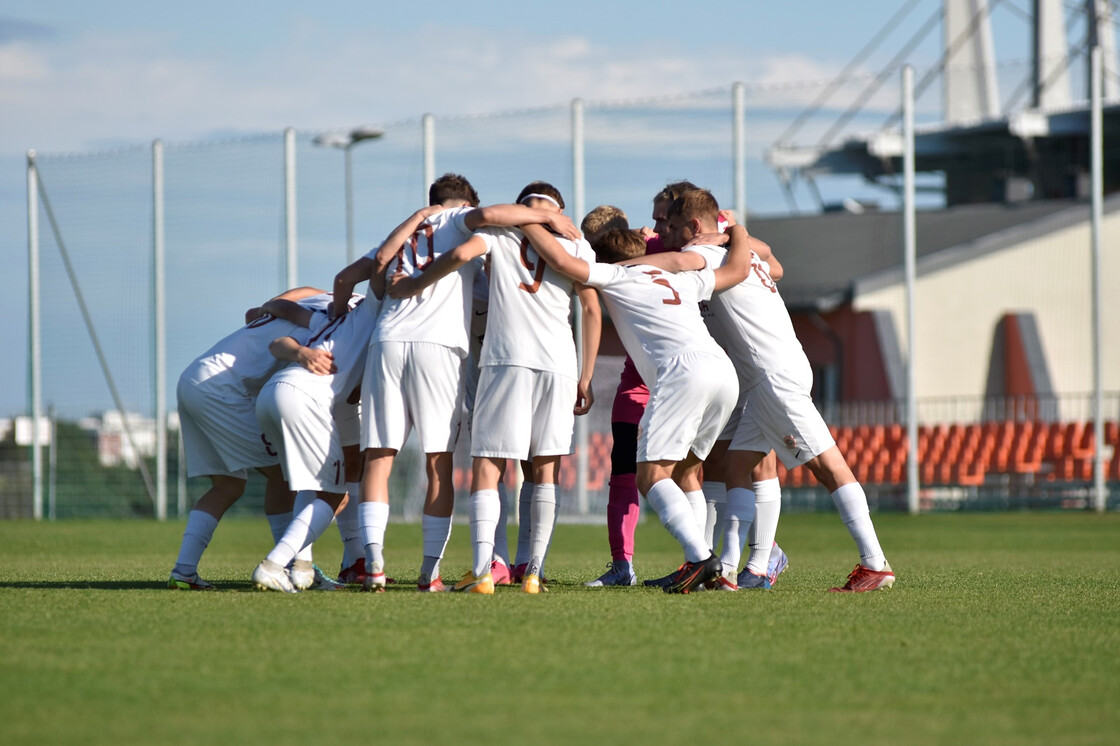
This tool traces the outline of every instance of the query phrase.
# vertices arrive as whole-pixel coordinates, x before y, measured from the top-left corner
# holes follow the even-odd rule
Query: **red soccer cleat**
[[[504,562],[494,559],[491,565],[491,574],[495,585],[506,585],[511,584],[512,580],[509,567]]]
[[[895,575],[888,563],[882,571],[874,571],[858,563],[849,575],[846,583],[841,587],[830,588],[830,592],[864,592],[890,588],[896,580]]]

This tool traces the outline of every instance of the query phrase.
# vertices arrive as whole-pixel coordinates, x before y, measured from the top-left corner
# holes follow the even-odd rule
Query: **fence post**
[[[915,169],[913,66],[905,65],[902,72],[904,131],[903,179],[904,185],[903,213],[904,217],[904,256],[906,287],[907,333],[906,400],[908,441],[907,502],[909,513],[916,514],[920,510],[919,493],[918,430],[916,395],[916,370],[915,361],[917,344],[915,310],[916,258]]]
[[[296,178],[296,139],[294,129],[289,127],[284,130],[284,184],[285,206],[285,248],[286,266],[285,289],[297,287],[298,283],[298,260]]]
[[[156,431],[156,518],[161,521],[167,518],[168,495],[167,490],[168,463],[167,452],[166,334],[165,259],[163,143],[157,138],[152,144],[153,182],[153,281],[154,318],[153,322],[154,344],[154,384]]]
[[[581,99],[577,98],[571,102],[573,206],[572,218],[578,223],[585,214],[585,177],[584,104]],[[580,515],[587,515],[589,511],[587,483],[589,475],[588,425],[586,416],[579,416],[575,420],[576,486],[578,511]],[[583,356],[582,306],[577,300],[574,304],[574,319],[575,341],[578,356],[581,363]]]
[[[423,182],[422,187],[423,191],[421,203],[426,205],[428,201],[428,189],[435,179],[435,122],[433,114],[425,113],[422,118],[423,162]]]
[[[1095,436],[1093,493],[1095,511],[1102,512],[1106,511],[1108,494],[1105,479],[1105,461],[1104,454],[1106,446],[1103,418],[1102,318],[1101,251],[1103,228],[1103,123],[1101,94],[1102,78],[1102,55],[1100,46],[1094,46],[1091,51],[1091,274],[1092,318],[1093,402],[1093,419]]]
[[[27,152],[27,197],[29,284],[29,325],[30,399],[29,406],[32,422],[32,499],[33,517],[37,520],[43,519],[43,469],[42,446],[39,423],[42,413],[41,317],[40,283],[39,208],[38,176],[34,149]]]
[[[738,221],[745,226],[747,225],[746,188],[746,156],[745,97],[745,85],[741,82],[735,82],[732,87],[733,109],[733,156],[734,186],[733,195],[736,213]]]

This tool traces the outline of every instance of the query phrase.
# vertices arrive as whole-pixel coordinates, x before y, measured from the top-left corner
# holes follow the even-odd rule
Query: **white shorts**
[[[690,451],[700,459],[706,458],[733,410],[738,396],[738,381],[733,365],[726,356],[706,353],[686,353],[672,359],[658,371],[656,384],[651,388],[649,400],[639,426],[637,462],[682,461]]]
[[[177,390],[178,409],[188,477],[209,476],[229,476],[246,479],[248,468],[271,466],[279,463],[278,454],[265,443],[255,413],[255,403],[253,399],[227,392],[216,392],[210,387],[194,384],[180,379]]]
[[[517,366],[494,365],[482,367],[480,375],[476,407],[473,414],[471,452],[474,457],[529,459],[538,456],[566,455],[571,453],[577,391],[577,380],[559,374]]]
[[[329,387],[324,389],[326,395],[314,395],[283,381],[270,381],[261,391],[258,397],[256,410],[258,422],[266,437],[278,451],[284,474],[292,491],[310,490],[337,493],[346,493],[346,482],[342,448],[338,427],[332,413],[332,398]]]
[[[452,348],[440,344],[424,342],[372,342],[369,347],[362,392],[362,411],[370,414],[363,418],[361,444],[364,449],[379,448],[399,450],[404,444],[412,428],[416,429],[421,449],[424,453],[453,452],[460,428],[462,392],[461,388],[463,360]]]
[[[787,468],[796,467],[819,455],[835,444],[827,425],[814,405],[809,391],[803,384],[779,378],[766,378],[749,390],[743,416],[732,440],[731,450],[744,450],[765,453],[773,449]]]
[[[716,441],[730,441],[733,437],[743,416],[747,397],[748,389],[744,388],[740,379],[739,383],[740,385],[738,398],[728,419]]]
[[[340,441],[343,447],[359,445],[361,438],[361,410],[360,403],[354,404],[349,404],[345,400],[336,398],[332,413],[339,430]]]

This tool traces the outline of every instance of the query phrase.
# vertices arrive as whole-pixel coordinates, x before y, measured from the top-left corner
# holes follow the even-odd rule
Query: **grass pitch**
[[[1120,514],[876,515],[881,540],[899,577],[894,590],[859,595],[829,594],[858,560],[836,515],[794,515],[783,518],[778,535],[792,562],[772,592],[706,593],[674,598],[652,589],[584,589],[609,558],[603,526],[558,526],[549,563],[551,593],[535,597],[502,587],[494,597],[413,593],[420,553],[419,526],[391,525],[387,538],[388,573],[403,581],[385,594],[307,593],[295,597],[253,591],[247,576],[271,545],[264,520],[223,521],[203,561],[202,574],[220,585],[217,593],[172,592],[164,588],[184,524],[130,521],[0,522],[0,742],[7,744],[568,743],[1113,744],[1120,724]],[[637,566],[641,578],[658,576],[679,565],[679,549],[654,520],[639,527]],[[444,564],[444,578],[454,579],[469,565],[469,529],[457,525]],[[335,569],[341,552],[333,529],[316,549],[320,566]]]

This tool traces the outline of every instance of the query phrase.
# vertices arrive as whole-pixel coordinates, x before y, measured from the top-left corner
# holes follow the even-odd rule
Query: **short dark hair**
[[[679,215],[686,220],[698,219],[707,222],[718,224],[719,216],[719,208],[718,203],[714,197],[708,190],[696,189],[676,198],[669,206],[666,213],[667,217],[673,217]]]
[[[698,190],[698,186],[687,180],[683,180],[675,182],[669,183],[654,196],[653,203],[664,202],[671,202],[684,195],[685,193]]]
[[[462,175],[451,173],[446,173],[434,181],[429,188],[429,205],[441,205],[448,201],[457,200],[467,201],[473,207],[477,207],[480,203],[479,196],[468,180]]]
[[[596,254],[598,261],[604,263],[613,263],[623,260],[643,256],[646,250],[646,242],[637,232],[629,230],[613,229],[603,233],[592,243],[592,247]]]
[[[556,201],[562,211],[565,206],[563,198],[559,190],[550,183],[542,181],[534,181],[524,187],[521,191],[516,201],[519,205],[529,194],[540,194],[550,197]]]

